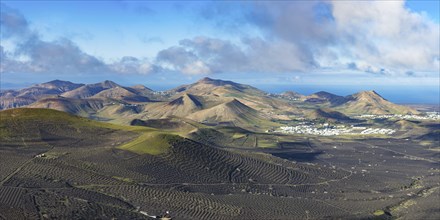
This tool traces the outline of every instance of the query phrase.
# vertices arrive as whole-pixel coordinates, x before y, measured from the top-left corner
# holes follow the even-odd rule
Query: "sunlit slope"
[[[87,117],[103,108],[104,108],[104,101],[100,99],[79,99],[60,97],[55,97],[49,98],[42,99],[26,107],[29,108],[38,108],[51,109],[65,112],[81,116]]]
[[[122,87],[114,82],[107,80],[106,81],[94,84],[88,84],[80,87],[73,90],[68,91],[62,94],[63,97],[76,98],[87,98],[95,95],[102,91],[112,88],[118,87]]]
[[[49,109],[20,108],[0,111],[0,140],[2,146],[17,147],[47,146],[58,147],[87,147],[100,146],[115,147],[141,154],[150,154],[155,155],[167,152],[171,142],[182,139],[172,132],[162,131],[152,128],[136,126],[125,126],[99,122],[55,110]]]
[[[211,107],[228,101],[233,97],[242,103],[258,111],[263,114],[269,114],[272,112],[285,111],[298,112],[299,110],[295,107],[280,99],[269,97],[267,93],[254,87],[229,81],[214,79],[206,77],[192,84],[178,87],[169,91],[177,93],[176,98],[183,93],[189,93],[197,96],[202,97],[205,107]]]
[[[19,108],[2,111],[0,113],[0,141],[3,146],[9,145],[13,146],[30,147],[34,144],[49,143],[58,145],[75,147],[89,144],[94,145],[93,143],[99,140],[103,142],[110,141],[111,139],[125,141],[135,137],[137,134],[133,132],[139,128],[122,126],[99,122],[76,116],[71,115],[67,113],[50,109]]]
[[[232,100],[218,105],[208,109],[202,110],[187,116],[187,118],[197,121],[202,122],[229,122],[237,126],[247,127],[252,126],[275,126],[276,124],[264,118],[260,115],[258,111],[242,103],[236,99],[232,99]]]
[[[202,109],[204,105],[199,99],[199,98],[191,94],[185,93],[178,97],[168,102],[163,102],[153,103],[146,105],[142,111],[143,115],[147,115],[150,118],[164,118],[170,116],[186,117],[187,116]]]
[[[347,101],[341,105],[337,106],[335,109],[347,114],[418,114],[419,112],[413,109],[408,107],[395,104],[388,101],[382,97],[374,91],[363,91],[350,96],[346,97]]]
[[[54,80],[49,82],[33,85],[27,88],[22,89],[18,90],[8,90],[0,91],[0,109],[16,108],[23,106],[28,105],[40,99],[61,94],[61,93],[73,90],[80,87],[85,84],[77,84],[66,81]]]
[[[162,132],[147,132],[130,142],[125,144],[118,147],[120,149],[127,150],[139,154],[144,154],[157,155],[162,154],[168,152],[169,149],[172,143],[184,139],[176,135],[167,134]]]
[[[117,86],[117,87],[110,88],[102,91],[92,96],[92,98],[105,98],[117,101],[121,101],[131,103],[146,102],[150,100],[146,97],[139,95],[137,91],[134,89],[126,87]]]

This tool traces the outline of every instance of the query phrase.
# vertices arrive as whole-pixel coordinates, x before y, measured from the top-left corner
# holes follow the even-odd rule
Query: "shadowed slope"
[[[333,111],[329,109],[315,109],[317,110],[313,110],[306,115],[308,119],[322,119],[332,121],[348,121],[353,120],[344,114],[337,111]]]
[[[322,104],[330,106],[333,106],[341,104],[347,101],[346,100],[344,97],[340,96],[330,93],[322,91],[321,91],[305,97],[305,102],[313,104]]]

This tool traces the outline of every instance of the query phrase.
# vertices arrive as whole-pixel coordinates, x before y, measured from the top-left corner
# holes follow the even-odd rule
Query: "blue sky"
[[[194,81],[205,76],[232,80],[268,88],[301,88],[315,86],[317,91],[332,87],[347,87],[347,92],[360,88],[373,88],[377,90],[390,88],[427,87],[432,88],[429,94],[420,92],[420,96],[429,96],[429,102],[438,102],[440,50],[439,39],[439,1],[282,1],[278,2],[250,1],[189,1],[185,2],[157,1],[1,1],[1,88],[16,88],[57,78],[77,82],[96,82],[108,79],[127,85],[143,84],[160,89]]]

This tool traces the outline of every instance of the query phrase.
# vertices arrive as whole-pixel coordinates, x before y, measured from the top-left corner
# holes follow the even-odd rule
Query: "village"
[[[291,134],[305,134],[323,136],[351,135],[360,135],[358,134],[367,135],[372,135],[376,134],[389,135],[395,133],[395,130],[386,128],[372,128],[352,126],[346,127],[345,125],[333,126],[326,123],[324,124],[316,124],[312,123],[308,124],[303,123],[296,126],[282,126],[277,130],[272,131],[276,133]]]
[[[427,112],[423,115],[415,115],[409,114],[405,115],[397,114],[375,115],[369,114],[364,115],[360,115],[353,118],[368,119],[396,119],[415,120],[440,120],[440,112]]]

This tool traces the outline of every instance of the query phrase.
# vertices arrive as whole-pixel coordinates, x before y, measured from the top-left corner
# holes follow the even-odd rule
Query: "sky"
[[[439,103],[440,71],[439,15],[440,1],[407,1],[264,1],[102,1],[1,1],[0,46],[0,84],[3,89],[18,88],[55,79],[68,80],[73,82],[92,83],[109,79],[124,85],[143,84],[159,90],[193,82],[206,76],[249,84],[275,92],[285,89],[306,93],[313,91],[326,90],[344,95],[363,89],[381,91],[397,102],[418,103],[422,102]]]

